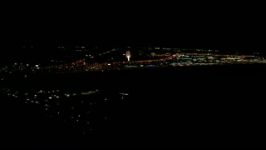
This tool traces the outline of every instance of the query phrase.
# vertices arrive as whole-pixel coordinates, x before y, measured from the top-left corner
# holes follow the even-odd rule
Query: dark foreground
[[[184,68],[175,70],[140,70],[116,72],[111,72],[95,74],[76,74],[63,76],[43,75],[27,81],[12,81],[1,85],[7,87],[24,88],[51,87],[75,89],[84,89],[93,87],[101,89],[110,93],[121,90],[126,91],[131,94],[125,103],[120,103],[115,101],[108,107],[98,109],[107,109],[112,115],[112,119],[106,123],[99,123],[97,131],[90,134],[83,135],[77,129],[54,118],[52,119],[45,116],[39,109],[29,105],[15,102],[2,95],[1,100],[1,147],[52,148],[50,147],[64,148],[105,147],[265,147],[265,125],[264,121],[265,115],[264,88],[266,81],[265,77],[266,66],[262,65],[245,65],[239,66],[199,67]],[[97,110],[100,112],[105,110]]]

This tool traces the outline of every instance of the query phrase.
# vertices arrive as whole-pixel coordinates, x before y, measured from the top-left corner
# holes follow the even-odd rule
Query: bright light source
[[[126,54],[125,54],[128,61],[130,61],[131,55],[130,51],[126,51]]]
[[[35,65],[36,70],[37,69],[40,69],[40,66],[39,65]]]
[[[128,61],[130,61],[130,56],[127,56]]]

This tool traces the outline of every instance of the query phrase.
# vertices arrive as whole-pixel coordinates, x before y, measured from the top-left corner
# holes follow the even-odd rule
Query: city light
[[[1,84],[0,93],[5,99],[21,103],[23,107],[36,107],[47,117],[66,123],[84,134],[91,134],[91,131],[97,132],[102,130],[95,129],[100,119],[105,123],[115,118],[114,120],[123,120],[124,118],[135,117],[134,113],[143,114],[138,111],[147,107],[148,112],[153,108],[156,112],[154,119],[159,113],[163,113],[160,107],[169,106],[169,110],[179,110],[184,106],[183,103],[188,103],[197,106],[200,102],[204,106],[208,101],[197,101],[201,98],[211,99],[211,103],[214,103],[215,97],[208,96],[210,92],[216,92],[217,97],[220,97],[219,92],[225,100],[226,97],[221,94],[228,92],[234,93],[235,87],[240,86],[244,88],[250,87],[256,89],[255,83],[260,83],[260,80],[255,77],[261,75],[253,70],[250,71],[257,76],[251,76],[249,82],[244,81],[251,74],[245,74],[242,78],[240,75],[244,74],[249,66],[261,66],[265,67],[266,62],[265,55],[255,55],[251,53],[229,53],[211,50],[191,49],[180,49],[159,47],[131,48],[120,47],[115,49],[108,47],[99,48],[98,52],[89,51],[89,47],[79,47],[82,51],[73,50],[74,55],[66,48],[69,55],[64,57],[59,56],[50,58],[39,62],[16,60],[0,66],[0,80]],[[228,77],[236,70],[234,67],[239,67],[244,69],[237,76],[230,78],[226,78],[225,89],[219,83],[224,83],[220,80],[227,67],[230,68]],[[213,69],[216,81],[211,79],[209,83],[204,81],[210,79],[209,75],[211,75]],[[156,102],[155,98],[167,99],[166,101]],[[192,96],[196,96],[193,103],[189,100]],[[123,115],[123,118],[116,118],[117,113]],[[171,104],[172,101],[178,102],[178,105]],[[171,95],[176,96],[172,99],[168,100]],[[145,100],[137,102],[137,100],[142,98]],[[233,98],[233,99],[242,94],[242,92]],[[244,90],[243,94],[249,94]],[[138,109],[139,105],[143,108]],[[13,109],[17,110],[18,106]],[[161,105],[165,102],[165,106]],[[128,111],[131,115],[127,115]]]
[[[130,51],[126,51],[126,57],[129,63],[131,56],[131,52]]]

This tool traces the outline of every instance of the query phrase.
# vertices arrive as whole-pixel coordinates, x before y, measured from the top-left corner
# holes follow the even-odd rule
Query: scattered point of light
[[[108,101],[108,98],[104,98],[104,101]]]
[[[40,69],[40,66],[39,65],[35,65],[36,70],[37,69]]]
[[[65,95],[68,99],[70,96],[70,94],[65,94]]]
[[[51,96],[47,98],[49,98],[51,101],[52,97]]]
[[[126,93],[119,93],[124,96],[128,96],[130,94]]]
[[[111,64],[109,63],[106,65],[111,66]]]
[[[41,94],[45,91],[42,90],[39,90],[38,93]]]
[[[87,111],[86,114],[91,114],[91,111]]]

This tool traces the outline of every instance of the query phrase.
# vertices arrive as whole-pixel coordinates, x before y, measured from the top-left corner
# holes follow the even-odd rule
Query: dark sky
[[[228,3],[189,3],[185,4],[169,3],[143,3],[122,3],[80,4],[73,4],[65,6],[65,3],[52,4],[24,5],[13,7],[3,13],[1,32],[3,47],[16,46],[22,43],[43,43],[47,45],[56,43],[66,44],[87,43],[107,45],[139,45],[146,44],[179,47],[219,48],[232,49],[243,49],[248,50],[265,48],[265,26],[263,18],[264,10],[260,4]]]

